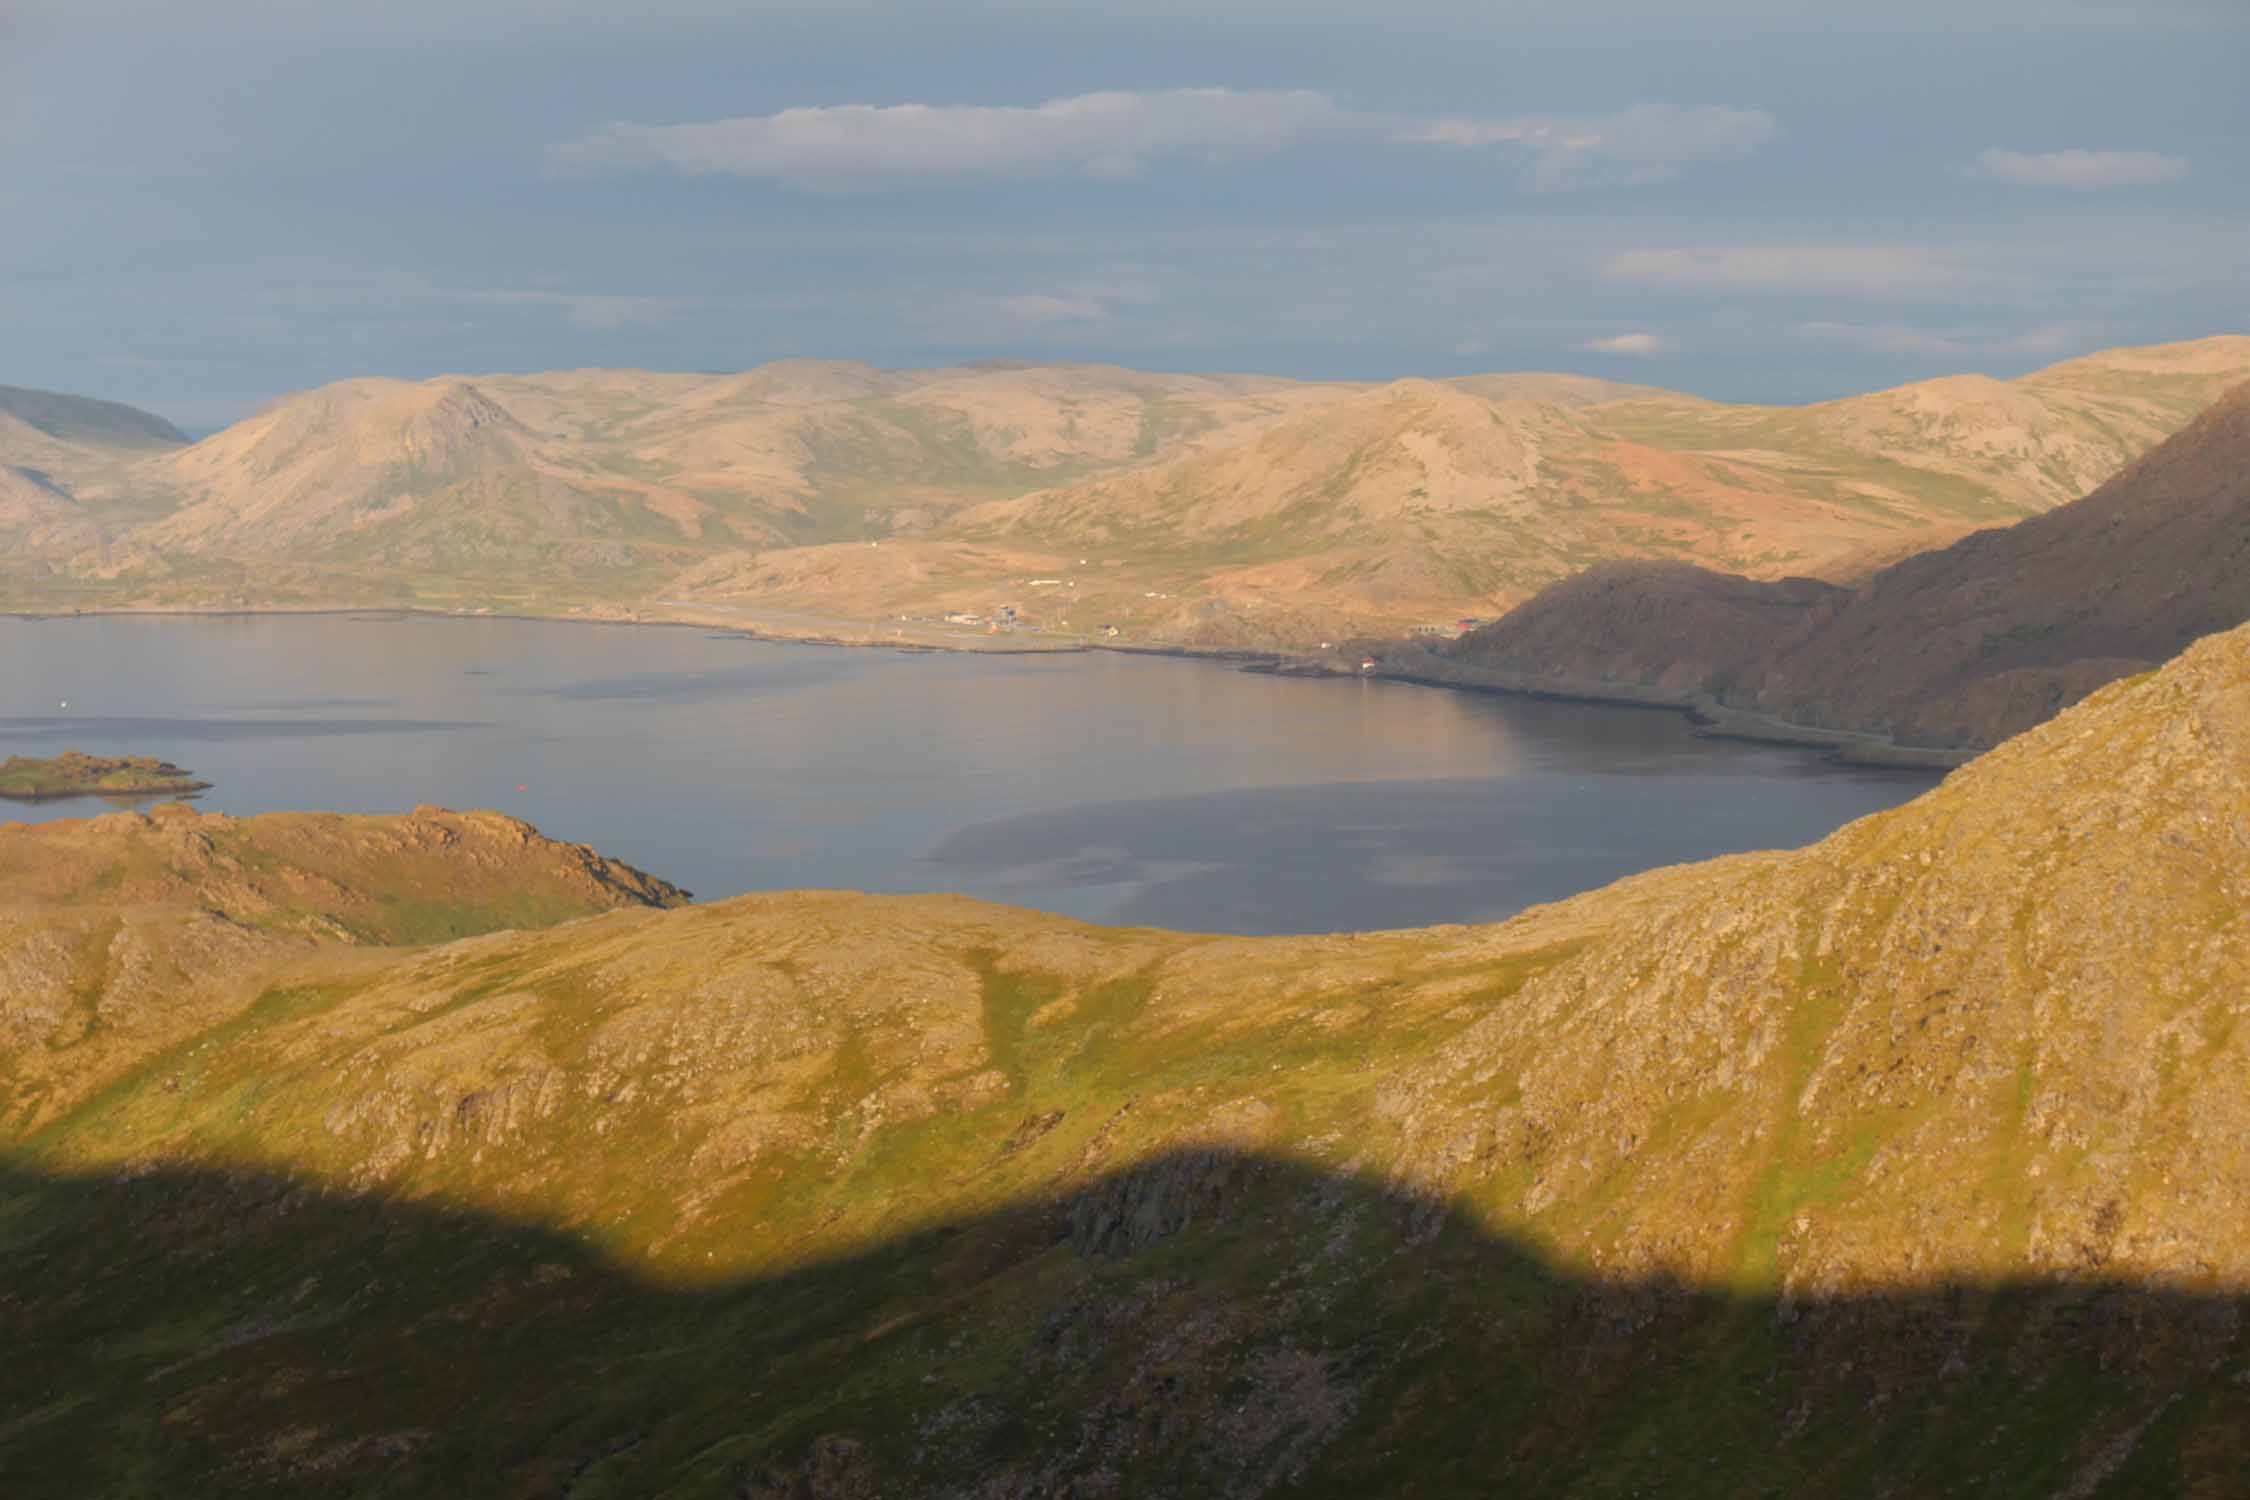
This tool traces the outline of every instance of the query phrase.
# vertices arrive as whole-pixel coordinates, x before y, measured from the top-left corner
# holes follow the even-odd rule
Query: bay
[[[1753,848],[1798,846],[1928,788],[1932,774],[1836,766],[1806,752],[1697,739],[1674,713],[1461,693],[1378,680],[1275,678],[1211,661],[1103,653],[1010,655],[908,653],[768,643],[690,628],[404,615],[68,617],[0,620],[0,754],[152,754],[179,762],[215,784],[198,805],[239,815],[281,809],[400,812],[421,804],[497,809],[657,873],[711,899],[774,887],[961,892],[1095,920],[1247,934],[1352,930],[1496,919],[1654,866]],[[0,807],[0,820],[94,816],[99,801]]]

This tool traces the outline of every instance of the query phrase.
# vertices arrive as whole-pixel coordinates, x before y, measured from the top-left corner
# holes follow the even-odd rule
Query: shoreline
[[[1005,655],[1069,654],[1098,648],[1076,638],[1034,637],[1050,644],[979,645],[986,637],[930,630],[939,640],[899,633],[887,638],[873,633],[885,627],[840,619],[804,616],[807,621],[822,621],[800,633],[696,613],[654,614],[636,610],[555,612],[534,609],[446,608],[427,605],[322,603],[301,605],[164,606],[48,609],[0,609],[0,618],[30,622],[94,618],[174,618],[193,619],[388,616],[470,621],[503,620],[548,623],[706,629],[774,643]],[[692,611],[720,611],[722,606],[681,606]]]
[[[1380,666],[1368,673],[1339,669],[1318,656],[1285,650],[1112,642],[1050,637],[1033,642],[1000,644],[1010,638],[928,630],[926,634],[881,636],[882,625],[780,611],[772,614],[805,622],[801,630],[765,621],[727,618],[729,607],[665,602],[660,605],[683,613],[653,614],[639,610],[563,613],[523,610],[437,608],[426,605],[342,604],[201,607],[167,606],[0,611],[0,617],[31,621],[99,617],[216,618],[377,615],[454,620],[489,620],[721,630],[739,638],[775,644],[997,656],[1073,655],[1100,652],[1237,664],[1237,670],[1275,676],[1378,679],[1457,691],[1677,713],[1688,719],[1699,738],[1816,752],[1834,763],[1871,769],[1948,772],[1986,753],[1986,749],[1910,746],[1864,732],[1833,730],[1731,708],[1705,697],[1628,684],[1517,677],[1495,680]]]
[[[78,799],[93,798],[139,801],[160,797],[190,798],[198,793],[214,789],[214,784],[206,782],[189,782],[177,784],[118,787],[86,787],[55,791],[26,792],[0,791],[0,802],[15,802],[37,804]]]
[[[1989,748],[1907,746],[1878,735],[1806,725],[1724,705],[1702,694],[1682,694],[1630,684],[1520,678],[1497,680],[1380,669],[1366,675],[1462,691],[1675,713],[1688,719],[1697,738],[1816,752],[1834,763],[1862,768],[1944,772],[1956,769],[1987,753]]]

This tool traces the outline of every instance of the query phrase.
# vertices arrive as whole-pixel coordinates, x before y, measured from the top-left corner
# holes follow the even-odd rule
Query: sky
[[[1901,0],[1852,8],[1806,0],[1351,0],[921,0],[447,0],[0,0],[0,382],[124,399],[206,432],[291,391],[342,378],[609,366],[722,371],[802,355],[910,366],[1005,358],[1362,380],[1524,369],[1579,371],[1737,400],[1805,401],[1971,369],[2005,377],[2099,348],[2250,330],[2250,0]]]

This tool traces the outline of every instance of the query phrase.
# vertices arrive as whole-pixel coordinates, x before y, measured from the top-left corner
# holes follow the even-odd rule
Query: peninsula
[[[29,801],[82,796],[140,796],[190,793],[207,789],[211,784],[195,778],[193,774],[169,762],[146,756],[102,757],[71,750],[47,759],[13,756],[0,766],[0,798]]]

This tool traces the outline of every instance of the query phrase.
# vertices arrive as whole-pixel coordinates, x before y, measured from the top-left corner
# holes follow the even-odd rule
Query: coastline
[[[1670,712],[1687,717],[1699,737],[1815,752],[1839,764],[1876,769],[1951,771],[1985,753],[1985,748],[1905,746],[1881,736],[1801,724],[1720,704],[1712,698],[1623,683],[1421,669],[1451,665],[1417,647],[1420,664],[1379,665],[1366,673],[1344,669],[1317,655],[1286,650],[1099,641],[1080,638],[977,634],[914,622],[890,625],[788,611],[658,601],[655,609],[596,606],[567,611],[370,604],[114,607],[0,611],[0,617],[28,620],[143,616],[189,618],[377,615],[459,620],[499,620],[721,630],[744,639],[780,644],[992,655],[1062,655],[1098,652],[1235,663],[1239,670],[1267,675],[1348,678],[1366,677],[1458,691]]]
[[[717,605],[680,605],[665,613],[603,606],[557,610],[530,608],[450,608],[421,604],[363,603],[323,603],[296,605],[161,605],[88,608],[0,609],[0,619],[39,621],[91,618],[181,618],[192,619],[379,616],[463,620],[495,620],[719,630],[748,639],[788,644],[1005,655],[1068,654],[1102,648],[1076,637],[981,635],[914,622],[894,626],[778,611],[804,624],[776,626],[770,619],[736,617]]]
[[[1880,735],[1808,725],[1724,705],[1704,694],[1689,694],[1632,684],[1483,673],[1457,667],[1452,673],[1379,668],[1368,675],[1457,690],[1678,713],[1688,719],[1700,738],[1817,752],[1838,764],[1877,769],[1951,771],[1977,758],[1990,748],[1905,746]]]
[[[63,790],[27,792],[0,790],[0,801],[36,804],[86,798],[114,799],[139,801],[159,797],[185,797],[213,789],[214,783],[198,781],[128,786],[83,786]]]

